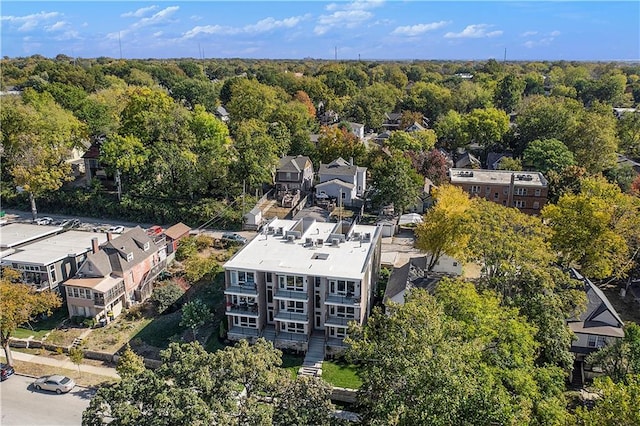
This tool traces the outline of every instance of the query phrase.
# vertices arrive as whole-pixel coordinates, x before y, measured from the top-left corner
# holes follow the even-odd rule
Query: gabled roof
[[[105,244],[103,250],[108,256],[113,270],[117,272],[124,272],[129,270],[146,259],[154,253],[158,251],[159,247],[146,233],[141,227],[137,226]],[[128,254],[133,254],[133,260],[127,260]],[[144,247],[148,242],[149,248],[144,251]]]
[[[181,222],[178,223],[170,227],[165,231],[165,235],[169,238],[173,240],[175,240],[186,234],[190,232],[191,228]]]
[[[110,275],[113,271],[108,255],[103,251],[101,250],[96,253],[92,253],[88,255],[85,261],[78,270],[77,275],[79,277],[105,277]]]
[[[330,180],[316,185],[316,189],[330,184],[333,184],[345,187],[351,189],[352,189],[356,186],[352,183],[346,182],[336,178]]]
[[[479,160],[474,156],[470,153],[466,152],[455,162],[455,167],[458,168],[462,168],[474,165],[480,166],[480,160]]]
[[[424,288],[429,292],[433,292],[435,286],[445,274],[437,273],[430,273],[425,276],[425,272],[427,268],[427,259],[425,255],[417,258],[411,258],[409,262],[400,267],[394,268],[388,280],[383,300],[386,302],[404,291],[417,287]]]
[[[390,121],[397,121],[401,119],[402,115],[402,113],[393,112],[391,113],[385,113],[385,118]]]
[[[617,312],[604,293],[586,277],[582,276],[579,272],[572,268],[570,272],[572,277],[583,282],[585,291],[587,296],[587,308],[580,316],[568,321],[571,322],[582,322],[585,330],[591,327],[606,327],[606,326],[622,328],[624,323]],[[603,314],[608,315],[613,319],[614,324],[604,322],[598,319]]]
[[[341,157],[339,158],[328,164],[321,164],[318,173],[321,177],[324,174],[346,176],[355,176],[358,170],[358,166],[352,165]]]
[[[425,127],[420,124],[416,122],[415,122],[409,126],[404,130],[409,132],[413,131],[416,131],[425,130]]]
[[[229,114],[226,109],[222,106],[218,106],[215,111],[216,115],[223,116],[229,116]]]
[[[307,167],[307,164],[311,164],[310,158],[306,156],[299,155],[297,156],[286,156],[280,159],[278,170],[279,171],[299,172],[303,170]]]

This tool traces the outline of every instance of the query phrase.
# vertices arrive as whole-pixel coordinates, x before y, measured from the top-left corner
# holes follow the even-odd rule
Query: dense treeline
[[[316,165],[343,156],[370,168],[376,205],[392,202],[401,209],[406,208],[421,190],[421,174],[436,182],[443,181],[443,160],[435,149],[476,149],[481,158],[489,151],[511,152],[515,160],[505,162],[513,169],[541,169],[549,175],[554,201],[574,175],[603,173],[627,192],[632,189],[633,173],[616,162],[616,151],[637,159],[640,155],[640,120],[637,114],[627,114],[617,121],[611,107],[634,107],[640,100],[640,67],[634,64],[549,62],[514,63],[484,62],[354,62],[223,60],[157,60],[75,59],[60,55],[51,60],[37,55],[26,58],[3,59],[1,87],[22,89],[22,97],[3,96],[2,127],[3,158],[2,178],[24,188],[33,201],[44,196],[47,209],[59,204],[50,198],[68,178],[68,165],[60,161],[70,149],[88,142],[102,141],[100,161],[113,175],[120,173],[125,201],[140,208],[139,219],[174,220],[173,204],[200,203],[204,214],[192,220],[206,220],[208,211],[238,211],[238,199],[243,189],[252,194],[271,183],[275,166],[282,155],[309,155]],[[360,122],[368,133],[382,131],[386,112],[402,113],[400,130],[378,144],[362,144],[350,133],[347,122]],[[220,104],[228,110],[230,121],[224,123],[214,115]],[[425,130],[410,133],[401,130],[414,123],[429,125]],[[324,127],[326,117],[340,117],[337,129]],[[27,200],[5,191],[4,197],[10,204]],[[239,214],[224,214],[227,223],[239,220]],[[107,213],[126,214],[127,210],[110,207]],[[320,134],[317,144],[311,143],[310,134]],[[403,174],[408,178],[400,180],[387,178]]]

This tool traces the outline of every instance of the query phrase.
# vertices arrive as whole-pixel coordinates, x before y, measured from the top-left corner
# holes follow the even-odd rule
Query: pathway
[[[308,350],[305,356],[302,367],[298,371],[298,375],[318,376],[318,377],[322,375],[322,366],[324,359],[325,340],[323,335],[319,334],[312,334],[309,341]]]
[[[56,358],[34,355],[14,350],[12,352],[13,359],[19,361],[59,367],[59,368],[76,370],[79,367],[71,361],[69,357],[65,356],[64,357]],[[95,366],[86,364],[81,364],[79,369],[83,372],[114,378],[120,378],[120,377],[114,368],[108,367]]]

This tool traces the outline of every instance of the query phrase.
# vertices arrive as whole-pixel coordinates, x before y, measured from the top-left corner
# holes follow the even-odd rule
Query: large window
[[[330,280],[330,293],[333,294],[345,296],[349,297],[353,297],[355,294],[355,281],[339,280]]]
[[[280,301],[280,310],[283,311],[297,313],[305,313],[305,303],[300,301]]]
[[[526,206],[526,202],[521,200],[516,200],[515,203],[515,207],[518,208],[525,208]]]
[[[73,287],[67,287],[67,295],[70,297],[86,299],[92,299],[93,297],[92,293],[90,289],[79,288]]]
[[[606,337],[602,336],[589,335],[588,338],[588,347],[599,348],[605,346],[606,342],[605,338]]]
[[[253,317],[242,317],[234,316],[233,319],[233,323],[234,325],[242,327],[257,328],[257,318]]]
[[[470,192],[473,193],[479,193],[480,191],[480,186],[478,185],[472,185],[470,189]]]
[[[331,316],[335,316],[343,318],[355,318],[355,308],[351,307],[339,306],[333,306],[333,304],[330,308],[330,314]]]
[[[305,332],[305,324],[303,323],[299,323],[281,322],[280,328],[281,330],[286,332],[304,334]]]
[[[342,339],[346,337],[346,328],[342,327],[330,327],[329,329],[329,333],[330,337],[336,338],[340,338]]]
[[[255,276],[254,272],[238,271],[231,271],[231,283],[235,285],[236,283],[241,285],[246,284],[255,284]]]
[[[295,291],[299,291],[301,292],[305,291],[304,284],[304,278],[301,276],[294,276],[282,275],[278,276],[279,288],[283,290]]]
[[[527,188],[517,187],[514,190],[514,195],[521,196],[526,196],[527,194]]]

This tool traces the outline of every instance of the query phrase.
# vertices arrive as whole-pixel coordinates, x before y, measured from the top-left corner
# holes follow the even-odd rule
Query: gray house
[[[286,156],[280,159],[279,165],[276,171],[275,181],[277,192],[286,191],[299,190],[303,192],[309,191],[312,186],[314,173],[312,163],[310,157],[299,155],[297,156]]]
[[[341,157],[328,164],[321,164],[318,173],[320,183],[316,185],[316,197],[321,198],[334,198],[341,201],[342,204],[348,206],[353,205],[354,201],[363,195],[366,189],[366,168],[357,166],[353,164],[353,158],[348,162]]]

